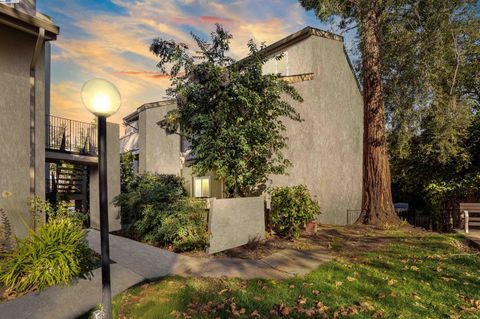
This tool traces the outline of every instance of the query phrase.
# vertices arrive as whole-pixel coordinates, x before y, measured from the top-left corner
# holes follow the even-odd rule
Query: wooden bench
[[[460,203],[460,209],[461,217],[463,220],[465,227],[465,233],[469,233],[469,227],[472,226],[480,226],[480,203]]]

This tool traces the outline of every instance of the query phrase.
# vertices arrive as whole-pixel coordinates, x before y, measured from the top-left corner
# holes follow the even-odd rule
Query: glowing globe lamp
[[[109,117],[119,110],[121,103],[121,98],[120,93],[114,84],[104,79],[95,78],[86,82],[81,89],[81,93],[82,103],[84,104],[88,111],[98,116]]]

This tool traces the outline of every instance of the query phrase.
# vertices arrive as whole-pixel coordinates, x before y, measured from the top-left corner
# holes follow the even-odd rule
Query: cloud
[[[152,78],[169,79],[172,77],[169,74],[165,74],[160,72],[140,71],[119,71],[117,72],[112,72],[112,74],[117,75],[126,75],[143,76]]]
[[[121,118],[134,110],[142,104],[162,99],[170,83],[169,76],[161,73],[156,67],[158,60],[148,49],[153,38],[160,37],[185,43],[194,48],[189,32],[193,31],[204,37],[214,30],[213,23],[219,23],[225,26],[234,36],[231,43],[231,55],[238,60],[248,53],[246,44],[249,39],[270,44],[304,27],[305,21],[305,13],[296,0],[234,0],[227,3],[205,0],[145,0],[141,1],[121,0],[112,0],[113,4],[122,10],[108,11],[94,11],[79,0],[51,1],[52,11],[59,15],[69,15],[65,18],[66,28],[61,25],[62,32],[58,40],[54,43],[53,65],[52,108],[53,112],[74,118],[88,118],[79,99],[79,91],[83,82],[93,77],[102,77],[115,83],[121,92],[123,104],[120,112],[110,120],[121,122]],[[65,75],[72,73],[75,69],[75,78],[69,78]]]

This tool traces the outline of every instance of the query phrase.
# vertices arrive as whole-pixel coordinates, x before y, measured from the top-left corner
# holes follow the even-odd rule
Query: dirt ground
[[[290,240],[273,235],[264,240],[259,242],[255,242],[210,256],[211,258],[222,257],[231,257],[249,259],[261,259],[284,249],[310,250],[319,248],[328,249],[337,255],[347,256],[349,252],[363,250],[361,251],[375,250],[392,240],[392,236],[388,234],[388,231],[369,226],[357,225],[344,226],[320,225],[315,233],[302,233],[299,238]],[[419,228],[414,228],[409,226],[405,226],[401,229],[410,232],[428,234],[428,232]],[[208,256],[202,251],[184,252],[183,254],[191,256],[203,257]]]

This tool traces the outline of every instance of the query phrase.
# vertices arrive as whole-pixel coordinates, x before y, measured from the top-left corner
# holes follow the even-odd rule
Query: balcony
[[[50,115],[46,115],[46,134],[45,141],[46,157],[47,161],[68,161],[73,163],[90,164],[94,164],[98,163],[97,132],[97,128],[96,124],[77,121]]]

